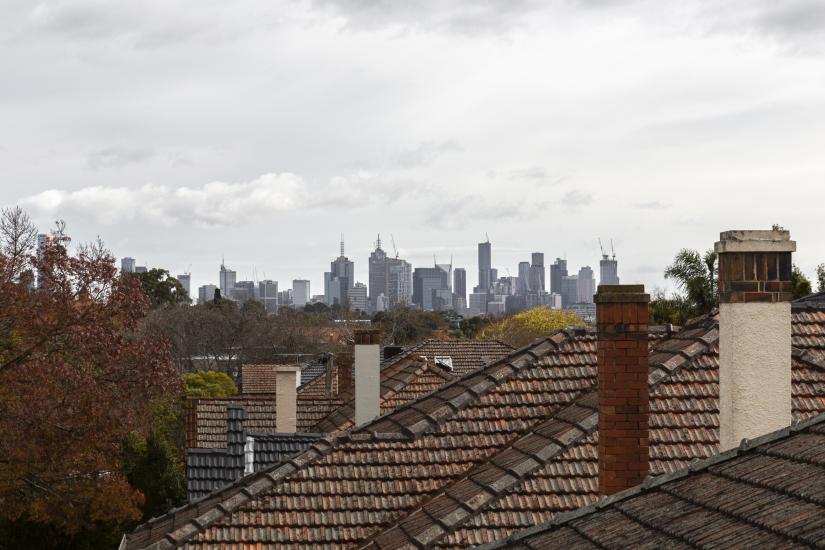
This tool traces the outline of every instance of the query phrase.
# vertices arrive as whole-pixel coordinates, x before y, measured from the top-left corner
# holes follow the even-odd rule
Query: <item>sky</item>
[[[534,251],[545,252],[545,264],[565,256],[571,268],[599,263],[599,239],[614,243],[622,281],[669,289],[662,272],[680,248],[709,249],[723,230],[786,227],[799,245],[795,261],[809,276],[825,257],[825,5],[821,0],[683,0],[679,2],[636,0],[410,0],[220,1],[4,0],[0,28],[0,205],[24,207],[44,232],[60,217],[76,244],[101,237],[116,257],[133,256],[139,264],[192,273],[192,287],[217,282],[221,258],[244,279],[276,279],[284,289],[296,278],[311,279],[313,294],[323,293],[323,273],[338,254],[341,233],[359,281],[367,282],[367,259],[378,235],[392,254],[391,235],[401,256],[420,267],[449,261],[468,270],[468,287],[477,281],[477,244],[490,236],[494,266],[504,276]]]

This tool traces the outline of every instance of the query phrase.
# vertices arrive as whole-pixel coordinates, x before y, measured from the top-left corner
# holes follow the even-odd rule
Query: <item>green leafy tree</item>
[[[816,275],[818,287],[818,292],[825,292],[825,263],[820,263],[816,268]]]
[[[136,433],[132,434],[123,445],[124,463],[127,478],[132,486],[144,494],[144,502],[142,507],[143,521],[162,514],[174,507],[183,504],[186,499],[186,486],[179,458],[179,454],[161,432],[153,430],[146,439]]]
[[[708,250],[702,255],[698,251],[682,248],[676,256],[673,263],[665,269],[664,276],[675,280],[679,289],[685,292],[687,301],[695,310],[696,314],[703,314],[709,312],[718,305],[717,282],[717,254],[712,250]]]
[[[139,279],[143,289],[150,301],[153,309],[164,305],[186,304],[190,303],[190,299],[186,291],[180,282],[176,278],[171,276],[167,270],[163,269],[154,268],[141,273],[132,273],[128,275]]]
[[[517,348],[528,344],[534,340],[547,334],[554,330],[574,326],[585,326],[584,321],[574,313],[565,312],[544,307],[536,307],[523,312],[492,321],[477,334],[477,339],[494,339],[502,341]]]
[[[697,315],[696,308],[684,295],[676,294],[669,296],[661,289],[656,289],[652,294],[649,307],[650,319],[650,323],[656,325],[664,325],[671,324],[679,326],[684,325],[688,320]]]
[[[793,265],[791,278],[793,299],[801,298],[812,293],[812,288],[810,280],[801,271],[798,266]]]
[[[236,385],[229,375],[223,372],[217,371],[197,371],[199,372],[190,373],[183,376],[183,394],[187,397],[226,397],[236,394],[238,390]]]

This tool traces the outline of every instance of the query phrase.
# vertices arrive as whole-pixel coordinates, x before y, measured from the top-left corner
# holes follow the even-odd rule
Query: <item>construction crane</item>
[[[398,259],[399,255],[394,239],[394,235],[392,233],[391,235],[391,243],[393,247],[395,255],[395,259]]]
[[[610,241],[612,257],[612,258],[614,261],[616,256],[613,244],[613,240],[611,237]]]
[[[600,237],[599,236],[598,240],[601,252],[601,254],[603,259],[607,259],[609,257],[608,256],[605,252],[605,250],[602,244]]]

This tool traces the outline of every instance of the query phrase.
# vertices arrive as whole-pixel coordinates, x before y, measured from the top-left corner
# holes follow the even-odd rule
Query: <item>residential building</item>
[[[236,282],[236,272],[228,268],[222,260],[219,273],[219,286],[222,296],[231,297],[231,291],[234,287]]]
[[[466,269],[462,268],[456,268],[453,273],[454,278],[453,287],[453,291],[456,297],[460,299],[465,305],[467,298],[466,273]]]
[[[588,266],[584,266],[579,270],[577,282],[577,302],[584,303],[593,303],[593,297],[596,291],[596,287],[592,269]]]
[[[210,302],[214,299],[215,291],[219,289],[216,285],[210,284],[199,287],[198,292],[198,304],[204,304]]]
[[[308,280],[294,279],[292,286],[292,305],[296,308],[302,308],[309,302],[311,294],[310,289],[310,281]]]
[[[550,275],[551,281],[550,292],[564,295],[562,284],[563,277],[568,276],[567,263],[566,259],[556,258],[555,262],[550,267]]]

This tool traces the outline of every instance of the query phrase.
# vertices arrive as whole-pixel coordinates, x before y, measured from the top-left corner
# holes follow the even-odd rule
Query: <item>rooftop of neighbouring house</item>
[[[386,414],[357,429],[323,437],[291,459],[244,478],[204,498],[143,524],[124,539],[123,548],[203,547],[260,543],[388,548],[433,546],[464,547],[504,539],[516,530],[550,521],[558,514],[597,502],[596,334],[590,329],[559,330],[497,361],[471,371],[427,393],[382,411]],[[651,331],[649,360],[651,473],[655,476],[667,475],[719,453],[718,390],[718,321],[714,314],[691,321],[677,331]],[[792,312],[792,406],[794,419],[803,420],[825,412],[825,309],[807,308]]]

